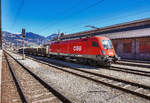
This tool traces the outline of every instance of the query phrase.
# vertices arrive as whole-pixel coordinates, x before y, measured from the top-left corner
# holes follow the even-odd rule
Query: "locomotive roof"
[[[89,37],[91,36],[87,37],[89,36],[84,36],[80,38],[81,37],[75,38],[71,38],[59,40],[57,40],[50,43],[58,43],[62,41],[65,41],[63,42],[70,40],[78,40],[88,38],[96,38],[94,37],[98,38],[97,37],[107,38],[110,39],[106,36],[102,36],[98,35],[100,36],[96,35],[98,36],[93,36]]]
[[[146,30],[149,30],[150,32],[150,18],[146,18],[148,19],[143,19],[130,22],[119,24],[114,25],[101,28],[94,30],[80,32],[72,34],[66,35],[65,34],[62,38],[61,36],[61,39],[69,39],[78,38],[82,37],[89,36],[99,35],[108,37],[112,39],[121,38],[128,38],[139,37],[150,36],[150,34],[146,33]],[[128,31],[133,31],[135,32],[128,33]],[[140,33],[137,33],[137,30],[140,30]]]

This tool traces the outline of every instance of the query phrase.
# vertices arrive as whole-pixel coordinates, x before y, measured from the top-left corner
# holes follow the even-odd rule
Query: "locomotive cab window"
[[[111,40],[102,40],[102,43],[104,47],[104,49],[113,49],[112,43]]]
[[[98,43],[95,41],[93,41],[92,44],[93,47],[99,47]]]

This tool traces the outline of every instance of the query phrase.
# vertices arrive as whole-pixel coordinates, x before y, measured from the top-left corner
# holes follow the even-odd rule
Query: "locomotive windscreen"
[[[104,49],[113,49],[112,43],[111,40],[102,40],[102,43],[104,47]]]

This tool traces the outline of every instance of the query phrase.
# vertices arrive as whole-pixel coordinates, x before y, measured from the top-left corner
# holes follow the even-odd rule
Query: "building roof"
[[[137,31],[135,35],[135,33],[132,33],[132,36],[130,33],[130,35],[127,33],[123,33],[129,31],[133,31],[139,29],[139,30],[142,29],[146,28],[146,29],[150,28],[150,18],[145,18],[147,19],[143,19],[130,22],[118,24],[114,25],[101,28],[95,30],[91,30],[87,31],[79,32],[72,34],[65,35],[62,37],[60,38],[63,39],[75,38],[87,36],[100,35],[107,36],[113,39],[118,38],[123,38],[138,37],[143,36],[141,37],[146,36],[150,36],[150,34],[147,33],[137,34]],[[115,34],[117,33],[119,32],[119,34]]]

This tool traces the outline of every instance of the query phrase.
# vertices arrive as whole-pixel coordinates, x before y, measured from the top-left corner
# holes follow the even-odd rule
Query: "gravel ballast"
[[[31,68],[32,71],[41,77],[49,83],[52,84],[63,91],[67,92],[71,95],[79,99],[84,103],[150,103],[150,102],[142,98],[126,93],[122,91],[111,88],[88,80],[83,78],[77,77],[75,76],[53,68],[47,66],[36,62],[32,60],[27,59],[25,60],[21,60],[21,58],[19,55],[13,54],[18,60],[26,65]],[[102,69],[97,70],[97,68],[93,69],[91,67],[91,71],[96,72],[98,72],[120,78],[121,74],[122,76],[121,78],[129,79],[134,77],[126,78],[129,75],[125,75],[125,73],[118,72],[107,70]],[[82,66],[77,64],[80,68],[82,68]],[[137,79],[141,78],[141,76],[138,76]],[[137,82],[145,83],[145,80],[144,82],[138,81]],[[74,66],[72,62],[72,64],[68,63],[73,66]],[[133,75],[134,76],[135,79],[135,75]]]

